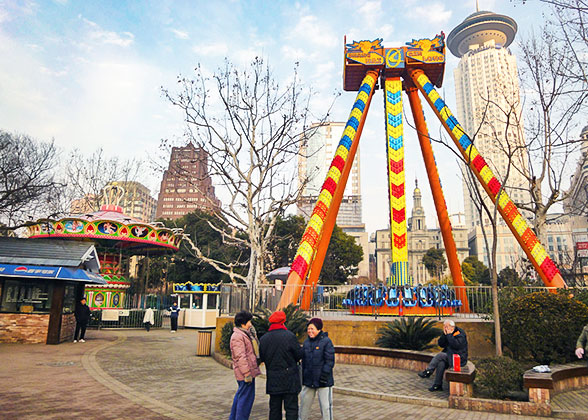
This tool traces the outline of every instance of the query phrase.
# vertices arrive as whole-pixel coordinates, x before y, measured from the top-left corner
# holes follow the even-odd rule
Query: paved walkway
[[[214,420],[227,419],[236,386],[232,371],[218,364],[211,358],[194,356],[196,345],[196,331],[182,330],[174,335],[165,330],[153,330],[149,333],[137,330],[103,331],[90,330],[87,343],[67,343],[56,346],[0,344],[0,418],[5,419],[56,419],[73,418],[96,419],[181,419]],[[342,365],[337,365],[335,381],[341,392],[346,390],[361,391],[371,398],[335,393],[334,398],[334,414],[336,419],[371,420],[375,418],[451,419],[507,419],[526,420],[532,417],[463,411],[431,406],[446,401],[446,394],[427,392],[430,379],[422,380],[413,373],[389,369]],[[259,378],[256,385],[257,396],[250,419],[266,419],[268,399],[264,392],[265,382]],[[420,398],[431,405],[419,405],[376,399],[395,392],[406,394],[411,398]],[[313,420],[319,420],[317,401],[315,409]]]

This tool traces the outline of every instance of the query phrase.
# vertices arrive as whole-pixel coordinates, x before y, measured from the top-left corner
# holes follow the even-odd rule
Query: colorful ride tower
[[[308,309],[313,291],[316,286],[331,236],[338,210],[374,91],[380,87],[384,92],[388,188],[390,205],[391,269],[391,286],[401,288],[410,283],[408,275],[407,237],[405,192],[402,90],[407,94],[437,214],[457,299],[466,313],[469,307],[451,226],[419,94],[424,97],[453,141],[465,164],[470,169],[498,210],[547,287],[566,287],[559,271],[541,244],[463,128],[449,109],[435,88],[441,87],[445,68],[445,40],[443,33],[432,39],[415,39],[401,47],[385,48],[381,39],[357,41],[344,46],[345,61],[343,87],[346,91],[359,91],[322,189],[293,261],[285,288],[278,307],[298,302],[304,285],[301,303],[302,309]],[[393,301],[389,287],[381,301]]]
[[[104,196],[106,204],[101,206],[100,210],[92,213],[70,215],[58,220],[48,219],[41,219],[27,229],[29,238],[65,238],[78,241],[90,241],[95,243],[100,262],[100,273],[107,282],[104,286],[87,285],[85,291],[88,304],[92,309],[110,309],[123,308],[125,304],[126,294],[130,284],[124,264],[130,257],[159,255],[177,251],[181,240],[181,229],[169,229],[158,223],[145,223],[125,215],[119,204],[125,190],[116,184],[105,188]]]

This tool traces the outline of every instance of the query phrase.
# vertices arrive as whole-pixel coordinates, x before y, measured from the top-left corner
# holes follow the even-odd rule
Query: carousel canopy
[[[145,254],[164,253],[168,251],[177,251],[181,240],[181,229],[170,229],[157,222],[146,223],[125,215],[118,202],[124,193],[123,187],[110,186],[105,193],[106,202],[115,204],[104,204],[99,211],[83,214],[74,214],[57,220],[51,219],[41,219],[27,229],[29,238],[59,238],[79,240],[93,240],[103,247],[116,248],[122,250],[128,250],[132,254]]]

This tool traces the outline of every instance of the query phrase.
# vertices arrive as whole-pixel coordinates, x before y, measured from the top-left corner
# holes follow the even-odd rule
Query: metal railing
[[[492,294],[490,286],[473,286],[457,287],[453,286],[417,287],[389,287],[385,290],[379,285],[318,285],[311,289],[307,286],[303,286],[303,292],[310,289],[312,296],[308,313],[312,316],[318,316],[326,318],[360,317],[374,318],[395,316],[386,313],[386,308],[405,304],[433,308],[427,312],[429,316],[443,317],[448,316],[463,318],[492,318]],[[168,328],[170,321],[166,314],[168,309],[176,298],[169,295],[138,295],[129,296],[125,302],[125,307],[120,309],[118,320],[109,321],[102,318],[102,310],[95,310],[89,326],[100,328],[142,328],[145,308],[149,307],[154,308],[155,321],[154,328]],[[249,306],[250,292],[245,285],[224,284],[221,288],[219,308],[221,314],[232,315],[243,309],[252,310]],[[259,285],[256,290],[256,306],[253,313],[262,308],[274,311],[278,304],[284,288],[272,285]],[[499,292],[499,299],[508,299],[535,292],[549,292],[547,287],[500,287]],[[465,312],[465,307],[458,297],[466,295],[470,310]],[[354,314],[354,308],[363,308],[360,315]],[[296,304],[300,305],[303,293]]]
[[[126,297],[121,308],[113,309],[98,309],[92,310],[92,315],[88,326],[92,328],[144,328],[143,320],[146,308],[151,307],[154,311],[154,324],[151,328],[168,328],[170,324],[169,317],[167,317],[167,310],[177,298],[167,295],[159,294],[135,294]],[[109,310],[109,313],[102,313]]]
[[[383,308],[398,306],[415,306],[435,308],[427,314],[439,317],[450,316],[462,318],[491,318],[493,312],[491,286],[441,286],[393,287],[387,286],[385,290],[379,285],[319,285],[311,289],[312,295],[308,314],[329,318],[354,316],[354,309],[362,307],[361,316],[377,318],[384,316],[392,316]],[[243,285],[226,284],[221,289],[221,313],[231,315],[243,309],[249,309],[249,290]],[[283,289],[272,285],[262,285],[257,290],[256,308],[267,308],[273,311],[277,306]],[[547,287],[499,287],[499,299],[518,296],[536,292],[549,292]],[[464,303],[459,298],[465,295],[467,299],[470,311],[466,310]],[[298,301],[299,306],[304,292],[310,286],[303,286],[303,290]]]

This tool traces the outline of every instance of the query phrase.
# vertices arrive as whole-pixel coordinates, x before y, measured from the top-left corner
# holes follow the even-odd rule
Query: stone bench
[[[425,369],[435,354],[425,352],[408,350],[390,349],[374,347],[340,346],[335,346],[335,358],[337,363],[354,364],[376,366],[409,370],[419,372]],[[468,361],[465,367],[464,365],[460,372],[456,372],[452,369],[447,369],[445,373],[445,378],[450,383],[450,396],[462,396],[469,397],[473,395],[473,383],[475,376],[475,365]]]
[[[475,365],[469,360],[464,367],[463,365],[458,373],[452,368],[446,370],[445,377],[450,386],[450,396],[467,397],[473,397],[473,384],[476,374]]]
[[[586,387],[588,384],[588,369],[587,365],[570,364],[565,365],[556,365],[550,368],[552,372],[544,373],[539,373],[532,370],[526,371],[523,376],[523,386],[529,390],[529,401],[538,404],[550,404],[552,396],[562,391],[571,390]]]

